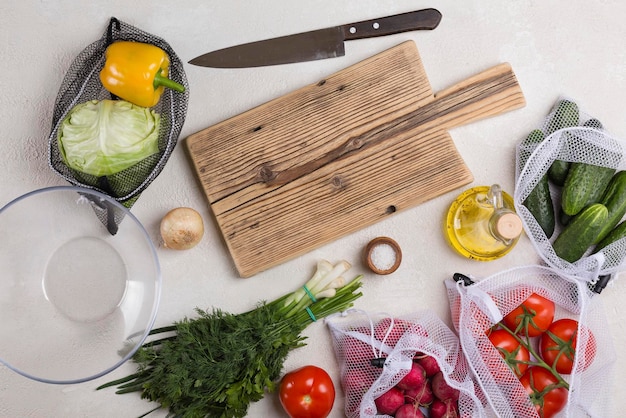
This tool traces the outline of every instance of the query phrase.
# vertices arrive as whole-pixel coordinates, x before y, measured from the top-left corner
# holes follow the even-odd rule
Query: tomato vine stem
[[[557,357],[553,365],[550,365],[544,361],[534,348],[530,342],[528,337],[523,338],[519,336],[519,335],[502,323],[497,324],[503,329],[513,336],[516,340],[528,350],[534,360],[526,362],[529,366],[538,366],[546,369],[551,372],[558,381],[555,387],[562,387],[569,390],[569,384],[556,370],[556,363],[561,354]]]

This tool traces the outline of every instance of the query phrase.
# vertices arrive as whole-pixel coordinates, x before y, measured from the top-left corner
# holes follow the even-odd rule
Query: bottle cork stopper
[[[511,212],[503,214],[498,218],[496,225],[496,229],[498,234],[503,238],[509,240],[517,238],[521,233],[523,228],[521,218],[516,214]]]

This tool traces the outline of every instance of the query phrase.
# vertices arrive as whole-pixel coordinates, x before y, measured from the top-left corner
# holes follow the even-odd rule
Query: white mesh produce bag
[[[346,312],[326,318],[326,322],[331,332],[335,353],[340,369],[342,386],[345,396],[345,413],[348,418],[386,417],[390,415],[377,415],[376,399],[399,383],[411,368],[416,353],[422,353],[435,358],[449,386],[460,390],[458,404],[461,417],[489,417],[483,406],[486,400],[480,393],[476,393],[476,387],[466,360],[461,352],[458,337],[433,313],[427,310],[400,317],[393,317],[383,313],[374,314],[353,309]],[[380,359],[382,367],[372,366],[371,359]]]
[[[547,236],[537,221],[524,204],[530,193],[547,173],[555,160],[586,163],[611,168],[618,171],[626,169],[626,160],[623,156],[626,144],[603,128],[601,122],[582,111],[575,101],[562,97],[554,106],[543,122],[535,128],[543,132],[545,139],[539,143],[528,143],[526,138],[519,143],[516,151],[516,183],[514,195],[515,209],[522,219],[527,234],[538,252],[546,263],[568,275],[575,276],[594,284],[601,276],[610,276],[626,268],[626,239],[621,239],[596,253],[591,246],[579,261],[569,262],[556,255],[553,246],[554,241],[564,227],[560,220],[562,187],[550,180],[550,191],[556,218],[556,228],[551,237]],[[575,104],[576,112],[567,116],[576,121],[576,126],[572,126],[571,120],[564,121],[558,107],[562,101],[569,101]]]
[[[575,356],[575,363],[571,374],[562,376],[570,385],[567,404],[557,417],[609,417],[611,402],[612,372],[615,354],[601,302],[601,296],[593,293],[583,281],[565,275],[548,266],[525,266],[515,268],[478,280],[457,274],[454,279],[446,279],[446,284],[454,326],[458,332],[462,349],[482,391],[488,399],[490,405],[500,418],[539,417],[519,380],[503,359],[488,337],[488,330],[517,307],[534,292],[555,302],[555,319],[568,318],[577,320],[582,328],[588,329],[592,333],[579,332]]]

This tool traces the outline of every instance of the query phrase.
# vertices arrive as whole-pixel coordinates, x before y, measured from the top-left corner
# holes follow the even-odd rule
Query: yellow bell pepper
[[[167,53],[157,46],[145,43],[129,41],[117,41],[108,46],[105,52],[105,64],[100,73],[100,79],[105,89],[114,95],[129,102],[145,107],[152,107],[158,103],[165,87],[181,92],[185,90],[184,86],[172,80],[167,78],[170,62]]]

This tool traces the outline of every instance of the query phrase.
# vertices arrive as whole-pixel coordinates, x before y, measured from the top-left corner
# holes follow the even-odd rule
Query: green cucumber
[[[596,244],[605,238],[616,226],[626,214],[626,171],[620,171],[612,177],[600,202],[607,207],[608,213],[608,217],[607,221],[603,227],[595,241]]]
[[[549,135],[560,129],[571,127],[578,126],[579,122],[579,110],[577,104],[568,100],[562,100],[558,102],[556,110],[552,119],[550,120],[546,134]],[[570,166],[570,162],[561,160],[554,160],[548,171],[548,178],[558,186],[563,186]]]
[[[549,187],[548,175],[544,174],[539,180],[538,184],[533,188],[523,203],[536,220],[548,238],[550,238],[554,232],[555,226],[555,211]],[[523,143],[529,145],[539,143],[544,140],[545,136],[541,130],[536,129],[530,133]]]
[[[545,138],[544,132],[539,129],[533,129],[527,137],[523,142],[523,144],[528,145],[538,144],[542,142]]]
[[[549,135],[561,129],[571,127],[578,126],[580,116],[578,107],[575,102],[568,100],[560,100],[557,104],[555,113],[547,128],[546,134]]]
[[[537,146],[545,139],[545,135],[541,129],[535,129],[529,133],[529,134],[521,143],[520,151],[519,155],[520,163],[520,169],[523,169],[526,164],[528,159]]]
[[[603,125],[602,124],[598,119],[593,118],[588,120],[581,126],[588,127],[598,129],[603,129]]]
[[[562,230],[553,243],[553,248],[557,256],[571,263],[576,261],[581,258],[584,254],[593,244],[600,231],[606,222],[608,217],[608,210],[602,203],[595,203],[582,210],[579,215],[572,219],[570,223]]]
[[[616,170],[612,168],[583,163],[571,163],[562,192],[562,208],[565,214],[572,216],[590,204],[599,202],[603,195]],[[602,129],[602,124],[596,119],[590,119],[583,124],[584,127],[592,127],[598,129]]]
[[[611,168],[592,165],[584,163],[572,163],[570,167],[566,181],[562,191],[561,202],[563,212],[568,215],[573,216],[579,213],[582,209],[591,204],[599,202],[616,170]]]
[[[570,162],[561,160],[554,160],[549,169],[548,172],[549,179],[558,186],[563,186],[570,166]]]
[[[594,253],[598,252],[609,245],[625,237],[626,237],[626,222],[622,222],[609,232],[596,246],[594,250]]]

